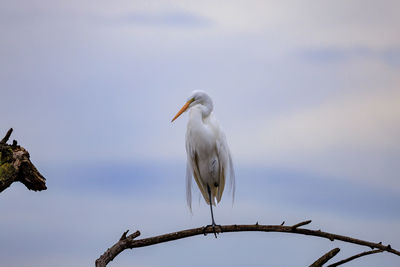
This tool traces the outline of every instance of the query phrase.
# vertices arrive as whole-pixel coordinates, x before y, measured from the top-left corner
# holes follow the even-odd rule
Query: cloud
[[[276,1],[258,1],[253,6],[241,0],[226,6],[209,1],[199,3],[179,2],[172,9],[159,2],[150,5],[120,1],[120,5],[104,1],[95,6],[88,2],[75,1],[56,5],[49,2],[30,6],[22,11],[17,4],[7,9],[17,22],[18,15],[27,18],[16,25],[12,23],[2,25],[5,31],[1,55],[4,60],[0,74],[4,85],[0,108],[7,116],[0,117],[0,125],[15,126],[15,138],[28,145],[34,159],[67,161],[78,160],[138,159],[153,160],[185,160],[184,143],[185,119],[170,125],[170,118],[193,88],[209,90],[216,102],[216,113],[226,131],[235,156],[239,162],[273,163],[322,171],[334,169],[334,162],[338,162],[346,176],[350,175],[351,164],[381,166],[373,172],[357,172],[359,178],[388,172],[397,173],[391,160],[397,155],[396,128],[396,111],[393,102],[398,96],[388,96],[386,91],[399,85],[397,64],[399,56],[397,40],[392,40],[399,16],[393,12],[396,2],[388,1],[378,7],[389,14],[375,13],[378,5],[368,1],[363,12],[358,12],[361,1],[330,3],[283,3]],[[97,18],[121,20],[128,25],[138,24],[146,27],[107,27]],[[292,55],[291,51],[303,51],[303,58],[310,62],[340,62],[341,64],[307,64]],[[174,28],[187,27],[204,27],[204,31],[181,31]],[[42,22],[30,24],[30,15]],[[353,158],[347,164],[343,155]],[[377,31],[386,32],[381,39]],[[31,29],[28,35],[25,30],[28,25]],[[10,16],[4,16],[4,21],[11,20]],[[357,42],[350,38],[360,38]]]
[[[302,59],[317,63],[323,63],[327,64],[332,63],[347,63],[353,60],[378,60],[384,63],[394,67],[400,67],[400,47],[396,47],[383,49],[371,49],[367,47],[348,48],[338,47],[317,47],[313,48],[303,49],[297,53]]]
[[[400,94],[398,90],[382,93],[356,94],[330,100],[324,103],[266,120],[262,118],[256,120],[246,127],[233,131],[234,136],[232,138],[236,141],[234,150],[239,158],[248,162],[256,162],[264,164],[276,164],[280,166],[291,166],[291,168],[302,168],[344,178],[349,178],[364,182],[389,186],[394,186],[400,190],[400,185],[397,175],[398,166],[394,160],[399,157],[400,145],[398,137],[400,133],[400,108],[398,101]],[[245,131],[252,128],[251,132]]]
[[[116,20],[125,23],[140,26],[165,27],[191,27],[206,27],[212,25],[213,21],[203,16],[198,15],[190,12],[176,11],[171,11],[169,12],[165,11],[163,12],[151,12],[146,13],[142,12],[138,12],[127,15],[122,15]]]

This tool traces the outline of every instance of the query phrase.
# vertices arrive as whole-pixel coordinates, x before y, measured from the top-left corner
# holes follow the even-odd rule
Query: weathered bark
[[[47,189],[46,184],[45,185],[46,180],[39,172],[30,160],[30,156],[27,150],[17,144],[17,141],[14,140],[12,145],[6,144],[13,130],[12,127],[7,133],[5,137],[0,141],[0,192],[4,191],[7,188],[14,182],[20,182],[24,184],[29,190],[39,191]]]

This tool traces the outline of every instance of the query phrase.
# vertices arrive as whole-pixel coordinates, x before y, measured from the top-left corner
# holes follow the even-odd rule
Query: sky
[[[297,1],[80,1],[16,0],[3,2],[0,11],[0,115],[0,133],[14,127],[13,137],[29,151],[33,162],[47,179],[48,191],[30,192],[18,183],[0,194],[1,229],[8,229],[0,233],[0,257],[6,266],[89,266],[128,229],[141,231],[143,237],[209,224],[209,210],[195,189],[193,215],[186,206],[184,181],[186,155],[184,143],[187,115],[182,116],[172,124],[171,119],[194,90],[201,89],[209,93],[214,102],[214,112],[225,132],[232,152],[237,178],[237,189],[234,206],[227,193],[215,211],[217,224],[259,223],[272,224],[293,224],[306,219],[314,220],[309,227],[384,243],[400,248],[400,179],[400,31],[399,2],[394,0]],[[109,266],[234,266],[306,266],[337,245],[342,249],[336,260],[367,250],[362,247],[301,236],[266,233],[233,233],[220,235],[219,239],[199,237],[123,252]],[[386,252],[356,260],[347,266],[398,266],[400,259]]]

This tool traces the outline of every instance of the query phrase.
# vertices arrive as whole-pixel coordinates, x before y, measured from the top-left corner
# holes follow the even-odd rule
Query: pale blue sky
[[[395,247],[400,247],[399,215],[400,173],[400,22],[398,1],[196,1],[58,1],[5,1],[0,11],[0,79],[1,83],[0,114],[0,129],[4,134],[9,127],[14,127],[13,137],[29,150],[33,161],[48,179],[48,191],[39,193],[29,192],[18,184],[0,194],[0,210],[8,216],[0,220],[0,227],[10,229],[0,237],[0,258],[10,266],[26,266],[32,262],[39,266],[88,266],[128,228],[141,230],[144,236],[209,224],[209,211],[203,201],[195,205],[192,216],[186,207],[184,185],[185,159],[184,139],[187,116],[183,116],[171,125],[170,120],[194,89],[207,90],[214,100],[216,115],[225,130],[237,170],[237,197],[233,209],[227,197],[216,210],[216,222],[225,223],[294,223],[304,219],[313,219],[313,227],[377,241],[389,242]],[[266,266],[306,265],[336,245],[342,247],[339,259],[364,249],[310,238],[280,235],[229,234],[215,240],[196,238],[125,253],[109,266],[188,266],[187,261],[195,261],[191,266],[202,266],[208,260],[215,266]],[[352,266],[399,265],[398,257],[382,254],[360,260]]]

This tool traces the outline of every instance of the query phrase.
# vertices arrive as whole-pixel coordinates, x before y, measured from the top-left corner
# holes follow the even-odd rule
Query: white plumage
[[[187,102],[177,114],[172,121],[173,121],[189,108],[189,119],[187,125],[186,140],[187,162],[186,179],[187,201],[191,209],[192,176],[193,176],[207,204],[209,204],[212,212],[212,206],[220,201],[225,187],[225,183],[228,177],[233,199],[234,198],[235,184],[235,176],[230,152],[225,135],[221,129],[213,113],[213,104],[211,99],[204,91],[194,91]],[[213,219],[213,226],[215,224]]]

